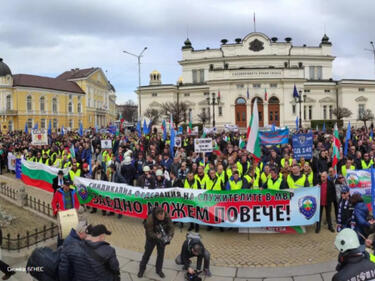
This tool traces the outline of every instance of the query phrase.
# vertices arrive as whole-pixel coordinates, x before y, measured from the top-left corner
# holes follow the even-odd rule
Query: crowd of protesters
[[[163,140],[163,136],[155,130],[150,135],[140,136],[134,131],[126,131],[117,135],[87,130],[82,136],[75,132],[53,133],[48,137],[49,145],[35,146],[31,144],[31,136],[22,132],[12,132],[0,135],[0,174],[6,166],[10,171],[14,170],[14,159],[21,158],[61,169],[69,168],[68,178],[64,178],[62,170],[53,182],[54,194],[53,204],[55,214],[60,210],[79,207],[75,193],[69,188],[76,176],[105,181],[117,182],[148,189],[177,187],[208,190],[271,189],[276,190],[320,186],[320,219],[316,226],[316,233],[320,232],[323,211],[324,209],[328,228],[332,232],[352,229],[357,236],[360,244],[375,248],[375,242],[367,237],[373,230],[374,221],[361,195],[357,193],[351,194],[346,180],[347,170],[368,169],[374,166],[375,160],[375,141],[372,140],[369,128],[352,129],[350,139],[345,138],[346,134],[345,130],[340,131],[341,150],[338,163],[333,167],[333,132],[313,131],[312,159],[301,158],[297,160],[293,152],[291,137],[288,144],[267,146],[261,146],[261,161],[255,161],[253,157],[242,145],[241,140],[247,137],[237,132],[223,132],[207,136],[212,138],[214,150],[210,153],[202,154],[194,151],[194,138],[199,137],[186,134],[181,135],[181,147],[170,148],[170,139]],[[137,276],[142,277],[149,256],[155,245],[145,241],[150,244],[144,256],[144,261]],[[62,255],[70,262],[76,259],[78,263],[80,253],[72,251],[69,255]],[[102,139],[111,144],[110,148],[102,148]],[[199,225],[191,224],[189,230],[199,231]],[[160,258],[158,275],[165,277],[161,270],[162,259]],[[200,251],[201,259],[205,257],[209,261],[206,251]],[[102,236],[109,232],[102,228],[98,233]],[[210,274],[207,261],[205,270]],[[348,152],[343,150],[346,141]],[[103,211],[102,215],[114,215]],[[92,234],[94,242],[99,240]]]

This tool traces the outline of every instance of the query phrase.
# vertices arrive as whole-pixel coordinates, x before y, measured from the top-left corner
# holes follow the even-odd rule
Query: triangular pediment
[[[359,97],[354,100],[357,102],[367,102],[368,100],[366,97],[362,96]]]
[[[161,104],[155,101],[154,101],[148,106],[153,107],[160,107],[161,105]]]

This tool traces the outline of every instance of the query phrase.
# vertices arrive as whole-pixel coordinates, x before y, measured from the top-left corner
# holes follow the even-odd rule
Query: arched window
[[[52,101],[52,109],[53,113],[57,113],[57,98],[53,98]]]
[[[72,102],[69,102],[68,107],[68,112],[71,113],[72,113]]]
[[[73,121],[71,118],[69,121],[69,125],[70,129],[73,129]]]
[[[6,108],[7,110],[11,110],[12,108],[11,99],[11,95],[7,95],[6,98]]]
[[[245,99],[240,97],[240,99],[239,97],[236,101],[236,104],[246,104],[246,100]]]
[[[77,112],[80,113],[81,113],[81,103],[78,103],[77,106]]]
[[[32,129],[33,127],[33,121],[30,117],[27,121],[27,123],[28,129]]]
[[[40,111],[43,112],[45,111],[45,99],[46,98],[42,97],[40,99]]]
[[[53,119],[53,128],[56,129],[57,129],[57,119]]]
[[[271,97],[269,100],[269,104],[279,104],[279,99],[276,97]]]
[[[33,97],[29,96],[27,98],[27,111],[30,112],[32,111],[32,98]]]
[[[46,127],[46,119],[41,119],[41,128],[45,129]]]

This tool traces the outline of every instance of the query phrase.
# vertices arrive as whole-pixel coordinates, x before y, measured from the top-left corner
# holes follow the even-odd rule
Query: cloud
[[[6,0],[2,2],[2,16],[0,20],[0,55],[11,68],[13,73],[28,73],[51,76],[55,76],[66,70],[77,67],[101,66],[117,90],[119,100],[136,99],[134,91],[138,84],[137,63],[136,58],[123,54],[122,50],[138,53],[147,45],[148,49],[142,59],[142,84],[148,84],[148,74],[154,69],[161,71],[163,83],[175,83],[181,73],[181,68],[177,62],[181,57],[181,46],[188,35],[195,49],[214,48],[219,47],[221,39],[226,38],[232,43],[236,37],[242,38],[254,30],[253,15],[255,11],[257,30],[271,37],[275,36],[282,40],[286,37],[293,37],[293,44],[314,46],[318,46],[325,31],[333,44],[332,54],[337,57],[333,65],[333,78],[374,78],[374,66],[372,54],[363,49],[370,47],[369,41],[375,41],[374,20],[375,1],[363,0],[360,5],[348,0],[307,0],[303,1],[287,0],[254,0],[250,1],[242,0],[181,0],[177,1],[167,0],[152,1],[108,0],[104,3],[100,0],[67,0],[63,1],[25,0],[12,1]]]

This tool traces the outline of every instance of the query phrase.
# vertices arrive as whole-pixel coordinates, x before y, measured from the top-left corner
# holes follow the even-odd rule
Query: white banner
[[[212,152],[213,148],[212,143],[212,138],[197,138],[199,139],[194,139],[194,151],[200,153]]]
[[[31,131],[32,137],[32,145],[48,145],[47,129],[34,129]]]
[[[104,149],[111,149],[112,147],[112,141],[110,140],[101,140],[101,148]]]

